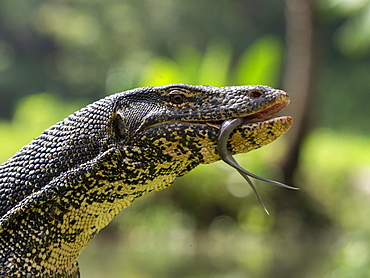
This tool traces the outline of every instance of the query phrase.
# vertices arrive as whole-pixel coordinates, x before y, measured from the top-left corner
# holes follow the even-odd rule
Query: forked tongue
[[[299,188],[294,187],[275,181],[260,177],[248,171],[241,167],[229,152],[227,148],[227,141],[232,131],[243,123],[243,118],[235,118],[233,119],[225,120],[222,124],[219,131],[217,146],[218,148],[218,153],[223,161],[230,165],[230,166],[234,168],[241,174],[251,187],[255,193],[261,205],[267,214],[269,215],[269,213],[257,191],[254,185],[249,177],[252,177],[256,179],[274,184],[278,186],[286,188],[295,190],[299,190]]]

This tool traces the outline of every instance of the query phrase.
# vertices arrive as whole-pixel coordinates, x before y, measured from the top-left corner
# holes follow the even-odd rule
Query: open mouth
[[[289,103],[289,101],[282,101],[262,110],[252,114],[242,117],[241,117],[243,120],[242,125],[245,125],[258,122],[262,122],[268,120],[273,119],[275,115],[281,111],[285,108],[286,108]],[[218,121],[206,121],[205,123],[209,126],[217,128],[221,128],[220,127],[224,121],[225,120],[220,120]]]

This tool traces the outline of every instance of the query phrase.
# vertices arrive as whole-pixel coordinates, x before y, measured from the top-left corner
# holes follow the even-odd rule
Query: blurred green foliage
[[[338,29],[334,37],[338,47],[343,54],[352,58],[362,58],[369,55],[370,45],[370,0],[357,0],[353,1],[349,0],[325,0],[323,1],[317,1],[318,5],[325,14],[333,18],[344,18],[345,20]]]
[[[142,86],[152,86],[175,83],[204,84],[211,84],[215,86],[254,84],[268,84],[271,86],[277,86],[279,82],[281,68],[282,48],[282,44],[277,37],[269,36],[265,36],[256,40],[248,47],[242,53],[234,70],[231,66],[231,59],[233,55],[231,46],[225,41],[219,40],[214,40],[210,42],[203,55],[198,51],[190,46],[184,48],[177,54],[175,59],[171,59],[167,57],[155,57],[149,62],[143,75],[142,80],[138,83]]]
[[[257,182],[258,189],[272,216],[267,216],[260,207],[252,191],[238,173],[223,163],[201,166],[175,182],[169,189],[142,197],[122,213],[89,244],[79,260],[83,277],[212,277],[216,278],[279,277],[369,277],[370,224],[368,224],[370,189],[370,149],[368,120],[369,89],[368,74],[370,70],[369,55],[368,0],[317,0],[318,19],[330,33],[321,37],[325,54],[318,86],[319,96],[315,113],[319,127],[306,139],[300,163],[302,169],[295,177],[301,192],[293,192]],[[48,127],[86,104],[107,94],[139,86],[181,83],[217,85],[262,84],[280,87],[284,55],[283,1],[153,1],[149,0],[69,1],[15,1],[5,0],[0,2],[0,162],[4,161]],[[271,145],[236,158],[245,168],[264,177],[280,179],[281,173],[277,165],[289,147],[283,137]],[[287,195],[292,200],[287,207],[281,207]],[[307,207],[306,216],[302,212],[302,207]]]

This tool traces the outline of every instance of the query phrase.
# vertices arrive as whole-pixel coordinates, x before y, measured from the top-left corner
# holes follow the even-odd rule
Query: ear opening
[[[126,123],[125,125],[125,120],[122,116],[117,113],[113,116],[112,125],[112,129],[115,135],[115,139],[119,142],[122,142],[128,135],[128,131]]]

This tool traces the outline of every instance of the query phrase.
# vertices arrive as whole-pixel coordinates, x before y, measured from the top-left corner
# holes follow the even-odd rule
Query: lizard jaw
[[[282,101],[274,104],[266,108],[255,113],[240,117],[231,117],[228,119],[235,118],[242,118],[243,120],[241,127],[253,123],[262,122],[271,120],[276,119],[283,120],[285,119],[288,123],[292,124],[292,118],[289,116],[284,116],[274,117],[272,116],[278,113],[288,106],[289,102],[289,99]],[[224,121],[224,120],[228,120],[226,119],[225,119],[217,121],[213,121],[199,122],[200,124],[204,123],[209,126],[219,129]]]
[[[242,113],[240,116],[231,114],[231,112],[229,116],[223,117],[219,120],[199,120],[171,121],[159,122],[155,124],[149,126],[144,129],[145,130],[162,126],[169,124],[201,125],[206,126],[219,130],[222,124],[226,120],[236,118],[243,118],[243,122],[237,129],[244,128],[252,127],[257,123],[263,123],[270,124],[275,121],[283,122],[290,127],[292,124],[293,119],[289,116],[284,116],[274,117],[274,115],[278,113],[288,106],[290,101],[288,97],[272,104],[266,108],[256,112],[243,115]]]

